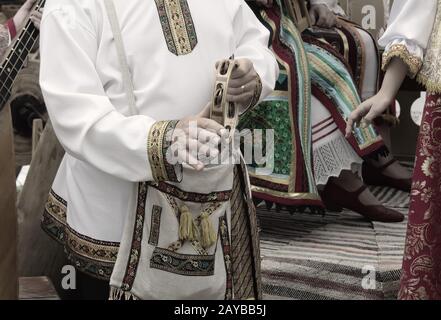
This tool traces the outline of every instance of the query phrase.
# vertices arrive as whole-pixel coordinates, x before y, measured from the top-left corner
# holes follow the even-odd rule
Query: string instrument
[[[12,88],[20,71],[25,64],[28,56],[37,42],[39,37],[39,31],[30,19],[28,19],[25,26],[21,31],[14,42],[0,66],[0,111],[3,109],[11,96],[12,92]],[[38,0],[34,8],[35,11],[39,10],[43,8],[46,0]]]
[[[300,32],[304,31],[312,26],[310,19],[309,14],[305,0],[284,0],[284,3],[288,12],[288,14],[291,19],[295,24]]]
[[[210,113],[210,118],[223,126],[229,130],[229,140],[234,135],[234,131],[238,123],[238,111],[234,103],[227,101],[227,92],[232,73],[234,69],[235,64],[233,59],[229,59],[222,62],[217,66],[216,73],[216,78],[213,98]]]

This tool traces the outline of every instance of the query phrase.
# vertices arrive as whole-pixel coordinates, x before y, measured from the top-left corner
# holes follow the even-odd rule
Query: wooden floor
[[[19,300],[59,300],[58,294],[57,294],[53,285],[50,280],[46,277],[31,277],[27,278],[19,278]]]

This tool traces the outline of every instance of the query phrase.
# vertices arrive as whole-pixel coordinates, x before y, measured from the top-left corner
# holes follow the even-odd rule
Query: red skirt
[[[441,300],[441,294],[441,94],[428,94],[424,111],[417,149],[415,170],[414,174],[406,242],[403,263],[403,271],[399,295],[399,299],[408,300]]]

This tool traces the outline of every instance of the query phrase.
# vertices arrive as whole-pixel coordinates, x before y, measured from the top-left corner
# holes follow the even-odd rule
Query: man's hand
[[[13,19],[15,25],[17,29],[18,30],[22,28],[25,24],[27,19],[31,13],[32,10],[37,0],[27,0],[23,5],[17,12]],[[36,12],[32,14],[31,19],[33,21],[37,28],[39,28],[41,19],[41,12]]]
[[[384,94],[380,92],[378,94],[362,103],[357,109],[353,111],[349,117],[347,122],[346,133],[346,137],[350,137],[354,126],[366,127],[372,123],[376,118],[380,116],[388,109],[392,102],[393,101]]]
[[[43,15],[41,11],[33,11],[35,12],[31,13],[30,19],[34,24],[37,29],[40,29],[40,26],[42,18]]]
[[[201,113],[194,117],[189,117],[181,120],[178,123],[173,134],[173,147],[177,152],[178,161],[189,164],[190,166],[199,171],[204,169],[205,165],[201,158],[208,159],[219,156],[219,146],[226,134],[226,129],[216,122],[207,118],[209,114],[210,104],[208,104]]]
[[[252,62],[248,59],[238,59],[234,61],[235,65],[235,68],[232,73],[227,94],[227,100],[230,102],[236,103],[244,107],[249,106],[252,101],[258,87],[259,76],[255,70]]]
[[[312,5],[309,11],[311,22],[313,25],[324,28],[332,28],[338,25],[338,20],[336,15],[324,4],[318,4],[316,5]]]

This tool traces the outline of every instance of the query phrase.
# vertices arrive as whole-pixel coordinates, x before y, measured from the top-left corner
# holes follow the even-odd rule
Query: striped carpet
[[[258,208],[262,231],[261,238],[263,287],[266,299],[325,300],[341,299],[350,300],[372,300],[395,299],[397,295],[407,221],[397,224],[371,223],[352,212],[346,211],[342,213],[328,213],[324,216],[305,214],[291,215],[285,212],[278,213],[263,206]],[[381,201],[407,215],[408,194],[389,188],[371,188],[373,192]]]

